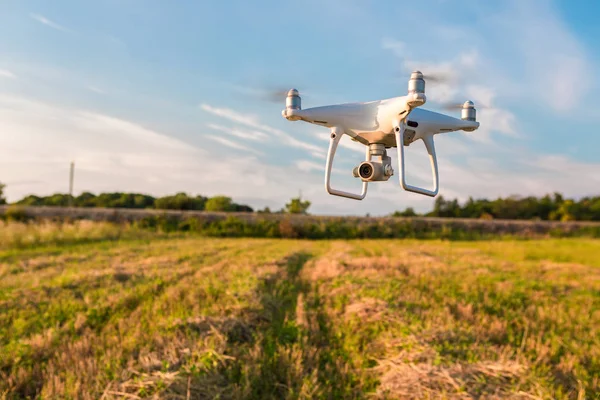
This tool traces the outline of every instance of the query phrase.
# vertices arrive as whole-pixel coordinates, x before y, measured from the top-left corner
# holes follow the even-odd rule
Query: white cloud
[[[38,14],[30,14],[30,17],[39,22],[54,29],[65,32],[71,32],[70,30],[61,25],[50,20],[42,15]]]
[[[513,154],[512,158],[507,156],[506,162],[512,163],[512,171],[505,167],[502,162],[497,162],[487,158],[472,158],[466,167],[461,167],[445,161],[445,168],[442,173],[446,182],[446,189],[454,191],[454,196],[464,200],[469,196],[485,198],[504,197],[515,194],[523,196],[531,195],[540,196],[557,191],[570,196],[580,197],[587,195],[596,194],[596,190],[600,185],[600,163],[582,163],[560,155],[539,155]]]
[[[295,160],[294,164],[298,170],[305,172],[310,172],[315,171],[324,174],[325,172],[326,163],[324,161],[319,163],[314,161],[301,159],[302,160]],[[344,170],[333,167],[332,169],[332,173],[343,174],[348,174],[349,172],[348,170]],[[324,175],[322,175],[323,180]]]
[[[586,49],[563,19],[553,2],[512,0],[490,13],[486,6],[474,12],[478,27],[467,24],[461,26],[444,23],[441,15],[432,15],[430,22],[437,34],[430,41],[444,43],[444,48],[437,52],[435,47],[425,51],[423,45],[413,45],[413,41],[404,43],[401,54],[389,44],[395,41],[384,36],[381,47],[390,54],[398,56],[407,72],[417,68],[426,74],[435,73],[449,77],[449,81],[441,84],[427,81],[427,91],[428,103],[461,102],[469,98],[475,101],[481,126],[479,130],[466,136],[490,143],[494,135],[501,134],[513,137],[524,137],[526,133],[518,131],[520,124],[514,113],[507,105],[518,105],[518,109],[550,107],[551,111],[566,112],[578,106],[578,115],[595,113],[595,103],[590,100],[598,81],[595,67]]]
[[[86,88],[89,90],[98,94],[105,94],[107,93],[103,90],[95,86],[91,85],[87,86]]]
[[[152,190],[151,177],[159,177],[159,181],[168,183],[186,161],[202,158],[205,152],[169,136],[160,134],[134,123],[95,113],[56,107],[34,101],[6,96],[0,96],[0,123],[2,127],[3,145],[0,149],[0,157],[4,178],[8,181],[41,181],[41,183],[6,188],[12,199],[33,192],[41,194],[65,190],[63,183],[66,169],[71,161],[75,161],[77,187],[81,190],[127,190],[132,187],[141,190]]]
[[[91,112],[78,112],[75,116],[76,120],[80,126],[85,128],[89,131],[94,132],[98,135],[117,135],[124,132],[130,138],[134,140],[139,141],[136,145],[137,148],[143,147],[148,142],[155,146],[165,149],[180,151],[187,151],[196,150],[193,146],[172,137],[158,133],[134,123],[120,119],[104,115]]]
[[[235,141],[224,138],[219,136],[209,135],[204,135],[204,138],[215,141],[221,144],[231,148],[248,152],[253,153],[259,155],[264,154],[252,148],[243,145]]]
[[[394,39],[388,37],[384,37],[382,41],[382,45],[383,49],[390,50],[398,57],[403,57],[405,56],[406,46],[404,42]]]
[[[323,164],[308,160],[298,160],[294,163],[298,169],[306,172],[317,171],[321,172],[325,170],[325,166]]]
[[[479,53],[475,50],[471,50],[471,51],[461,53],[459,57],[459,62],[463,67],[470,68],[475,68],[479,66],[480,64],[480,57]]]
[[[228,119],[228,120],[242,124],[256,128],[261,129],[262,127],[257,116],[253,115],[246,114],[235,111],[231,109],[214,107],[208,104],[201,104],[200,107],[203,110],[212,114]]]
[[[3,132],[2,163],[7,165],[20,164],[31,165],[30,174],[34,168],[39,172],[44,172],[45,167],[38,170],[35,166],[51,166],[75,159],[84,167],[101,169],[112,164],[127,166],[128,164],[137,165],[142,157],[146,157],[149,162],[171,162],[176,159],[169,158],[169,153],[177,153],[183,156],[204,152],[177,139],[157,133],[140,125],[105,115],[79,110],[72,110],[56,107],[39,102],[8,96],[0,96],[0,123]]]
[[[530,89],[530,96],[535,97],[559,112],[572,109],[580,103],[593,86],[595,75],[591,62],[584,48],[564,22],[552,3],[537,1],[512,1],[511,6],[503,13],[490,20],[490,28],[502,34],[503,41],[510,41],[517,51],[518,61],[523,67],[519,82],[527,82]],[[576,84],[584,79],[586,84]]]
[[[474,84],[470,85],[467,85],[465,89],[467,96],[479,106],[488,107],[492,107],[493,100],[496,96],[495,90],[490,87],[481,85]]]
[[[256,116],[243,113],[227,108],[219,108],[206,104],[201,104],[200,106],[203,110],[226,119],[261,130],[261,131],[270,133],[277,137],[280,142],[288,146],[298,148],[307,151],[314,156],[320,158],[324,157],[324,151],[322,147],[295,138],[288,133],[260,122],[260,119]]]
[[[237,128],[227,127],[215,124],[208,124],[207,126],[212,129],[227,133],[234,136],[244,139],[255,141],[259,141],[263,142],[270,138],[265,133],[255,130],[242,130]]]
[[[562,155],[537,155],[511,149],[500,150],[492,156],[487,152],[480,153],[481,145],[474,144],[469,154],[465,154],[459,161],[446,152],[444,146],[438,146],[438,159],[440,178],[440,195],[449,198],[456,198],[464,202],[469,197],[491,199],[513,195],[528,196],[541,196],[555,192],[562,192],[565,196],[578,198],[584,196],[597,194],[596,188],[600,186],[600,163],[583,163]],[[420,148],[406,154],[407,181],[411,184],[427,188],[431,187],[432,181],[430,168],[426,160],[424,149]],[[390,180],[392,184],[386,183],[377,187],[382,195],[407,197],[416,209],[430,209],[431,205],[424,197],[415,194],[403,192],[398,185],[397,172]],[[395,170],[397,170],[395,154],[392,161]]]
[[[315,157],[321,158],[325,157],[325,151],[323,147],[302,141],[290,136],[285,136],[287,137],[281,138],[283,143],[289,146],[299,148],[305,150]]]
[[[2,69],[0,69],[0,78],[16,79],[17,77],[15,74],[10,71]]]

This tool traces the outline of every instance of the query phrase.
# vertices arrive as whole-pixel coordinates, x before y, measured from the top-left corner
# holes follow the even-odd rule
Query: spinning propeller
[[[430,74],[423,74],[423,79],[426,81],[436,83],[450,83],[452,82],[452,78],[448,75],[437,73],[438,74],[434,73]]]
[[[281,85],[259,85],[261,86],[247,90],[246,94],[251,96],[255,99],[261,101],[272,103],[280,103],[282,99],[285,99],[289,91],[289,89]],[[303,91],[303,97],[310,96],[310,92]]]
[[[464,103],[454,102],[447,102],[441,104],[441,108],[448,111],[460,110],[464,107]],[[478,105],[477,109],[493,109],[493,107]]]

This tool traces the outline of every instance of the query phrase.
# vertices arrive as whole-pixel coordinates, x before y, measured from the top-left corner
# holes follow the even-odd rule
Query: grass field
[[[600,391],[600,239],[501,240],[497,241],[386,240],[324,241],[266,239],[216,239],[180,233],[164,234],[116,227],[107,223],[82,222],[72,225],[25,225],[17,223],[0,224],[0,398],[127,399],[148,398],[183,399],[275,398],[526,399],[594,399]]]

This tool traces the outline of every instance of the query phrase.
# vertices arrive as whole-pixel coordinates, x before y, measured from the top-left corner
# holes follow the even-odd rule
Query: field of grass
[[[377,398],[424,399],[600,399],[600,240],[583,238],[462,242],[435,240],[310,240],[208,238],[182,233],[151,233],[103,223],[81,222],[71,225],[0,223],[0,399],[27,398],[95,399],[140,398],[189,399]]]

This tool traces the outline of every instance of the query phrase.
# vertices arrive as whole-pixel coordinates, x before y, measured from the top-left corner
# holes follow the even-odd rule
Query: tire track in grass
[[[312,255],[305,252],[297,252],[281,263],[278,271],[264,279],[259,288],[262,308],[257,310],[260,321],[257,326],[256,343],[249,350],[224,372],[232,383],[236,384],[235,398],[287,399],[314,398],[359,398],[363,396],[360,378],[352,368],[351,355],[344,351],[340,338],[334,333],[331,321],[325,310],[324,303],[317,288],[312,286],[310,281],[302,279],[300,272]]]
[[[222,288],[227,287],[237,278],[236,273],[241,270],[251,273],[261,268],[258,259],[266,259],[267,263],[281,252],[289,254],[293,249],[281,248],[281,242],[273,241],[231,241],[226,239],[218,241],[230,244],[231,248],[217,259],[213,258],[216,263],[208,264],[170,286],[150,303],[136,311],[128,319],[121,319],[119,328],[127,342],[135,339],[135,352],[130,354],[124,354],[127,362],[114,366],[112,375],[96,378],[94,392],[99,395],[108,383],[112,389],[106,391],[105,399],[116,398],[112,392],[116,391],[143,398],[151,395],[168,398],[180,389],[180,378],[197,364],[210,363],[219,351],[220,332],[216,332],[216,338],[206,337],[218,330],[224,332],[229,339],[232,335],[229,329],[244,327],[236,322],[236,306],[230,302],[236,300],[234,294]],[[180,301],[189,306],[185,315],[178,315],[178,322],[173,320],[173,311],[177,312]],[[121,347],[123,343],[118,342],[111,347]],[[214,314],[214,305],[218,310],[217,315],[209,316]],[[104,341],[110,332],[106,331],[103,336]],[[195,388],[189,389],[197,394]],[[213,283],[218,283],[217,287],[213,287]],[[185,291],[186,297],[180,297]],[[117,354],[117,358],[124,359]]]

